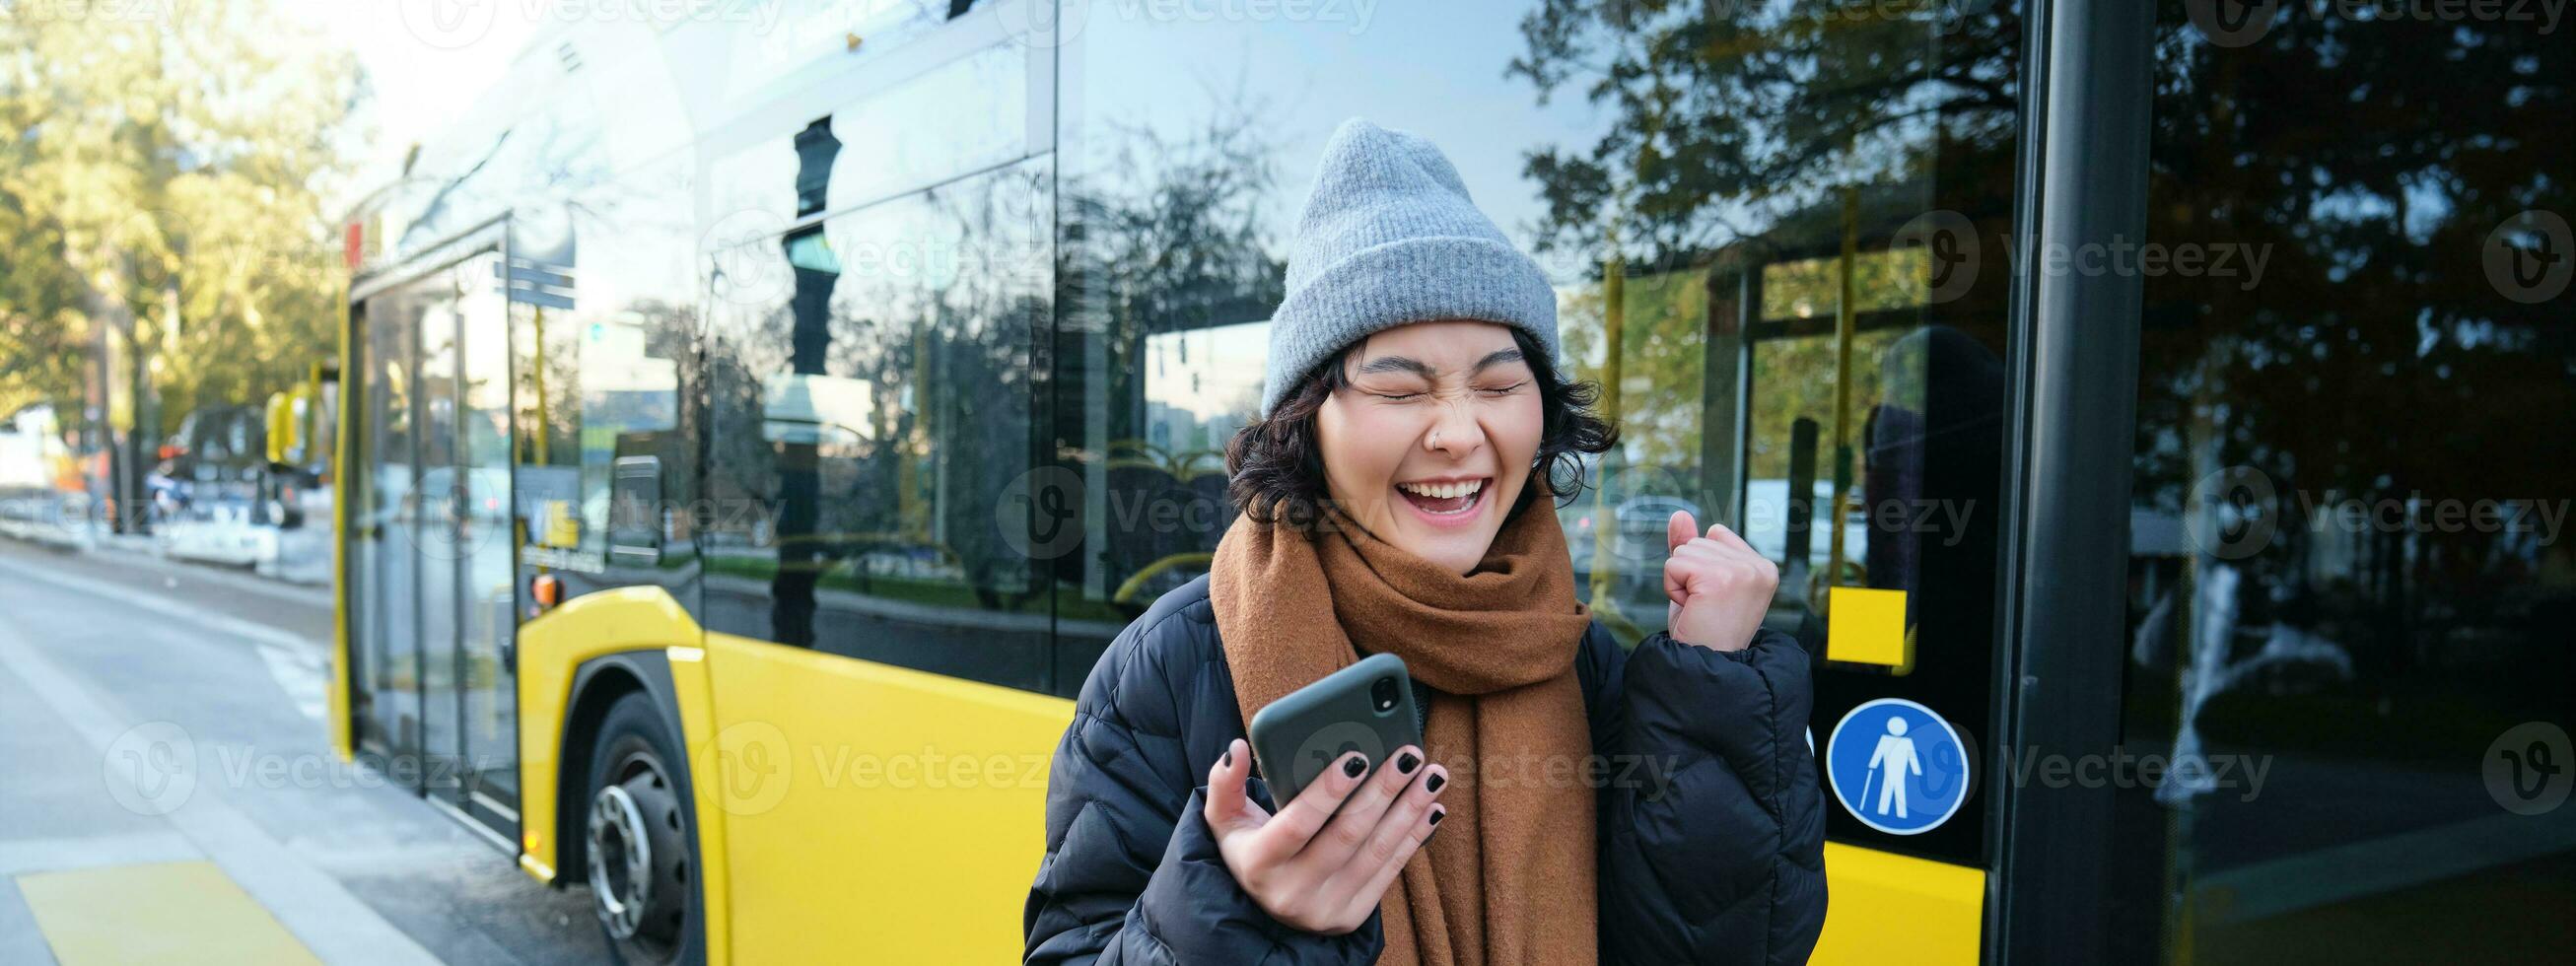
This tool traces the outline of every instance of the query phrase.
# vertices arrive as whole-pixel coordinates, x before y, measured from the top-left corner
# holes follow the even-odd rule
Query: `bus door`
[[[1816,230],[1779,232],[1768,245],[1740,249],[1712,302],[1737,321],[1735,337],[1742,383],[1737,492],[1710,505],[1737,507],[1732,524],[1780,568],[1781,584],[1765,624],[1791,635],[1817,660],[1810,737],[1825,798],[1832,903],[1818,961],[1870,959],[1898,947],[1941,961],[1970,961],[1981,955],[1989,843],[1982,784],[1992,769],[1997,577],[2004,428],[2006,311],[2000,277],[1986,282],[1992,291],[1943,291],[1940,258],[1979,231],[1964,212],[1943,212],[1957,222],[1928,227],[1917,207],[1848,190],[1806,220]],[[2007,212],[1979,212],[1997,233]]]
[[[359,747],[377,756],[395,779],[505,835],[515,835],[517,803],[513,674],[503,658],[514,631],[510,523],[508,303],[499,273],[501,254],[489,245],[423,275],[385,285],[361,297],[364,410],[353,468],[369,478],[350,488],[354,497],[350,587],[353,699]]]
[[[1621,447],[1604,456],[1599,486],[1564,511],[1576,569],[1594,614],[1630,639],[1664,626],[1665,521],[1678,511],[1730,527],[1777,565],[1781,580],[1765,625],[1794,637],[1813,660],[1815,700],[1808,729],[1824,797],[1829,910],[1815,961],[1977,961],[1996,879],[1988,781],[1999,761],[1998,627],[2010,340],[2020,127],[2021,4],[1997,3],[1951,20],[1755,9],[1730,14],[1730,43],[1689,53],[1688,76],[1816,78],[1813,84],[1737,100],[1734,86],[1713,89],[1708,114],[1734,118],[1688,155],[1714,175],[1675,174],[1642,148],[1633,164],[1654,201],[1605,213],[1620,232],[1598,267],[1599,289],[1574,288],[1561,315],[1576,375],[1602,384],[1601,408],[1620,421]],[[1719,198],[1688,218],[1680,185]]]

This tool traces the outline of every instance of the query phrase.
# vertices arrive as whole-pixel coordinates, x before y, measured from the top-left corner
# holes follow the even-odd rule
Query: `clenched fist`
[[[1669,600],[1668,633],[1676,641],[1724,652],[1741,650],[1749,646],[1772,600],[1778,581],[1777,567],[1723,525],[1712,524],[1701,537],[1694,517],[1688,511],[1676,511],[1668,521],[1669,557],[1665,566],[1664,582]]]

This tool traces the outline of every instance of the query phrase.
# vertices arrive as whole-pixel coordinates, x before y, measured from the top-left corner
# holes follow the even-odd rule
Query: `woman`
[[[1273,319],[1261,417],[1230,446],[1231,498],[1243,511],[1221,540],[1209,575],[1165,595],[1117,639],[1092,671],[1052,767],[1045,857],[1026,907],[1027,962],[1552,964],[1800,961],[1811,951],[1825,911],[1821,800],[1803,736],[1810,702],[1808,658],[1785,636],[1759,627],[1777,579],[1774,567],[1728,530],[1676,513],[1668,525],[1670,628],[1624,651],[1579,601],[1551,494],[1580,490],[1581,454],[1607,451],[1616,433],[1587,410],[1596,389],[1560,377],[1554,293],[1541,272],[1474,207],[1453,167],[1427,141],[1351,120],[1332,136],[1287,264],[1287,297]],[[1254,770],[1243,724],[1264,705],[1370,652],[1404,657],[1425,700],[1424,748],[1401,748],[1378,768],[1354,751],[1291,802],[1275,803]]]

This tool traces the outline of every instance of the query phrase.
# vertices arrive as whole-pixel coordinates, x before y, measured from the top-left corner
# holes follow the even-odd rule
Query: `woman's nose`
[[[1469,406],[1463,402],[1453,402],[1442,405],[1424,439],[1425,449],[1445,451],[1454,456],[1465,456],[1481,446],[1483,433]]]

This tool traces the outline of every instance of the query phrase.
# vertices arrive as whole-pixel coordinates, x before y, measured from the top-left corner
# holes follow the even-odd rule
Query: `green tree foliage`
[[[1699,473],[1705,328],[1711,325],[1708,285],[1734,288],[1737,265],[1764,264],[1760,321],[1830,323],[1840,305],[1839,252],[1846,229],[1863,238],[1854,267],[1856,312],[1911,311],[1924,305],[1928,266],[1917,248],[1889,249],[1884,239],[1900,224],[1933,207],[1953,208],[2000,237],[2010,211],[2018,17],[2011,4],[1709,4],[1646,0],[1546,0],[1520,22],[1526,50],[1505,71],[1530,82],[1540,103],[1571,90],[1609,114],[1610,122],[1590,144],[1550,145],[1528,153],[1523,169],[1548,207],[1537,228],[1540,248],[1621,259],[1626,268],[1619,404],[1629,470]],[[1760,388],[1750,418],[1746,472],[1755,479],[1786,476],[1791,422],[1803,416],[1830,427],[1837,380],[1835,347],[1829,335],[1767,340],[1752,353],[1752,377]],[[1564,323],[1583,378],[1600,378],[1606,318],[1597,289],[1570,294]],[[1881,393],[1877,357],[1896,331],[1863,333],[1853,359],[1856,414]],[[1922,316],[1989,316],[2001,306],[1973,299]],[[1845,192],[1857,192],[1857,223],[1844,225]]]
[[[265,0],[117,5],[23,0],[0,5],[0,231],[11,243],[0,269],[0,410],[48,399],[77,414],[86,358],[100,325],[128,335],[144,352],[167,430],[197,404],[255,401],[299,378],[311,363],[336,352],[335,326],[345,282],[316,186],[343,171],[333,145],[359,91],[355,62]]]

